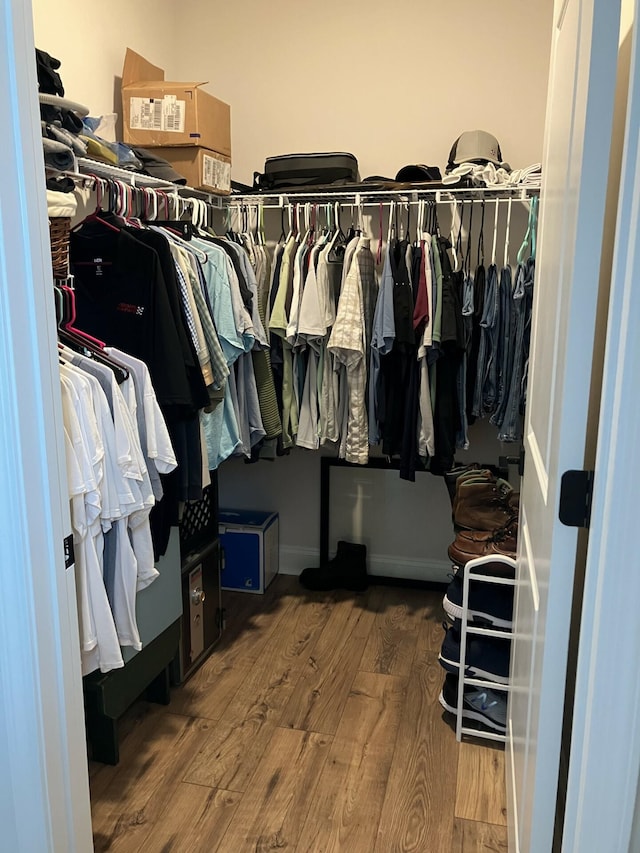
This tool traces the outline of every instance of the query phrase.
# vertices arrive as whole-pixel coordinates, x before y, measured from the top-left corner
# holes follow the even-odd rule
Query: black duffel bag
[[[266,158],[264,173],[254,173],[254,189],[269,191],[285,189],[293,190],[326,185],[345,185],[359,182],[358,161],[351,153],[331,153],[292,154]]]

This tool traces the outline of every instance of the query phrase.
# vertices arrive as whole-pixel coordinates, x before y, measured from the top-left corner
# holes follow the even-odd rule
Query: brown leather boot
[[[448,549],[448,555],[452,562],[463,567],[468,561],[479,557],[494,556],[506,556],[516,560],[516,543],[509,533],[502,531],[492,538],[485,540],[475,540],[463,536],[464,531],[460,531]]]
[[[460,491],[463,484],[468,484],[472,482],[488,483],[489,482],[494,483],[496,479],[492,472],[487,469],[474,469],[464,473],[459,476],[456,482],[456,490],[452,505],[452,510],[455,517]]]
[[[512,490],[508,483],[502,479],[495,482],[463,482],[458,489],[458,498],[454,514],[454,522],[456,526],[474,530],[496,530],[505,526],[510,522],[513,516],[513,512],[508,503],[508,498]]]
[[[486,543],[492,541],[499,541],[504,548],[515,552],[517,548],[518,526],[517,516],[504,527],[495,531],[459,530],[456,537],[460,542],[461,548],[463,543],[465,543],[463,550],[467,550],[467,543],[469,543],[469,550],[473,547],[477,547],[479,543]]]

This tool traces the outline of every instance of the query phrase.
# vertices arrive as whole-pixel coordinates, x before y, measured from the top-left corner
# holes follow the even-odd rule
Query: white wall
[[[179,6],[169,0],[112,0],[107,4],[91,0],[81,4],[68,0],[33,0],[34,32],[36,46],[62,61],[60,72],[67,97],[89,106],[92,116],[120,111],[120,81],[126,48],[131,47],[157,65],[164,68],[169,78],[175,73],[173,59],[176,53],[176,39],[179,16]]]
[[[233,3],[186,0],[180,5],[189,24],[189,50],[173,56],[180,78],[211,81],[207,89],[232,105],[234,179],[249,182],[254,170],[261,170],[266,156],[301,151],[351,151],[359,158],[361,175],[394,175],[402,165],[418,162],[445,166],[452,142],[463,130],[483,128],[497,135],[505,158],[515,168],[541,159],[550,45],[552,0],[450,0],[446,3],[420,0],[326,0],[321,4],[276,0],[237,0]]]

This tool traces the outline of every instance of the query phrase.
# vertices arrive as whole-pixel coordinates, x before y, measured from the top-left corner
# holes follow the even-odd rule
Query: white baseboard
[[[319,565],[319,549],[315,548],[310,548],[286,546],[280,545],[279,552],[280,561],[279,566],[279,574],[299,576],[304,568]]]
[[[451,571],[451,563],[446,560],[426,559],[422,560],[381,554],[369,554],[367,559],[369,575],[441,583],[448,582]],[[279,550],[280,558],[280,565],[279,570],[281,574],[298,576],[306,566],[319,566],[319,549],[281,545]]]

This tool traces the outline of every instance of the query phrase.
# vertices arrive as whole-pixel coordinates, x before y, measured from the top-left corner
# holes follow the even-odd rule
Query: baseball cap
[[[496,137],[486,131],[475,130],[462,133],[453,144],[449,156],[448,171],[460,164],[467,162],[486,163],[490,162],[500,166],[503,160],[501,149]]]
[[[408,183],[438,181],[442,180],[442,176],[440,170],[437,166],[429,166],[422,164],[413,164],[402,167],[398,172],[394,181]]]

